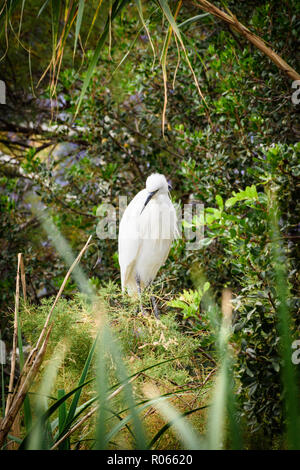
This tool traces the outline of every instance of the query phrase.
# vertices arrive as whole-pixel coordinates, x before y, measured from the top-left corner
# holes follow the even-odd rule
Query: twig
[[[215,369],[212,369],[208,375],[206,377],[202,383],[201,386],[204,386],[213,374],[216,372],[217,368],[213,368]]]
[[[205,357],[216,365],[217,365],[217,362],[207,353],[200,347],[198,345],[198,348],[197,348],[204,357],[205,355]]]

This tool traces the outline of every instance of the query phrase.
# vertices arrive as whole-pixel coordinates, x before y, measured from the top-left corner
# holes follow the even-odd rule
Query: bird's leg
[[[142,315],[146,316],[146,313],[142,304],[141,293],[141,285],[140,278],[137,274],[136,277],[137,288],[140,302],[140,308]]]
[[[156,301],[154,296],[151,296],[151,301],[155,317],[158,319],[160,318],[160,314],[158,309]]]

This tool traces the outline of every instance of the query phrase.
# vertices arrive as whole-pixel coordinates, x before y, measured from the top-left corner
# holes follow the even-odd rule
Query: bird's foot
[[[153,309],[154,314],[157,319],[161,318],[160,317],[160,313],[154,296],[151,296],[151,301]]]
[[[146,310],[141,306],[140,311],[143,316],[146,316],[147,314]]]

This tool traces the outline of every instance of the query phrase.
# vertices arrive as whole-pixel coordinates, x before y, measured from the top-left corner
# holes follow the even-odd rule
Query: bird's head
[[[151,175],[147,178],[146,185],[146,189],[148,193],[143,208],[141,212],[143,211],[146,206],[150,201],[153,197],[159,194],[167,194],[171,187],[168,183],[164,175],[156,173]]]

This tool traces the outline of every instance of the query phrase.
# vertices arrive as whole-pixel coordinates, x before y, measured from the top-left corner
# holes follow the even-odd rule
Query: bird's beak
[[[157,190],[155,191],[154,191],[150,193],[149,194],[147,197],[147,198],[141,212],[142,213],[146,206],[150,201],[153,196],[155,195],[158,190]]]

